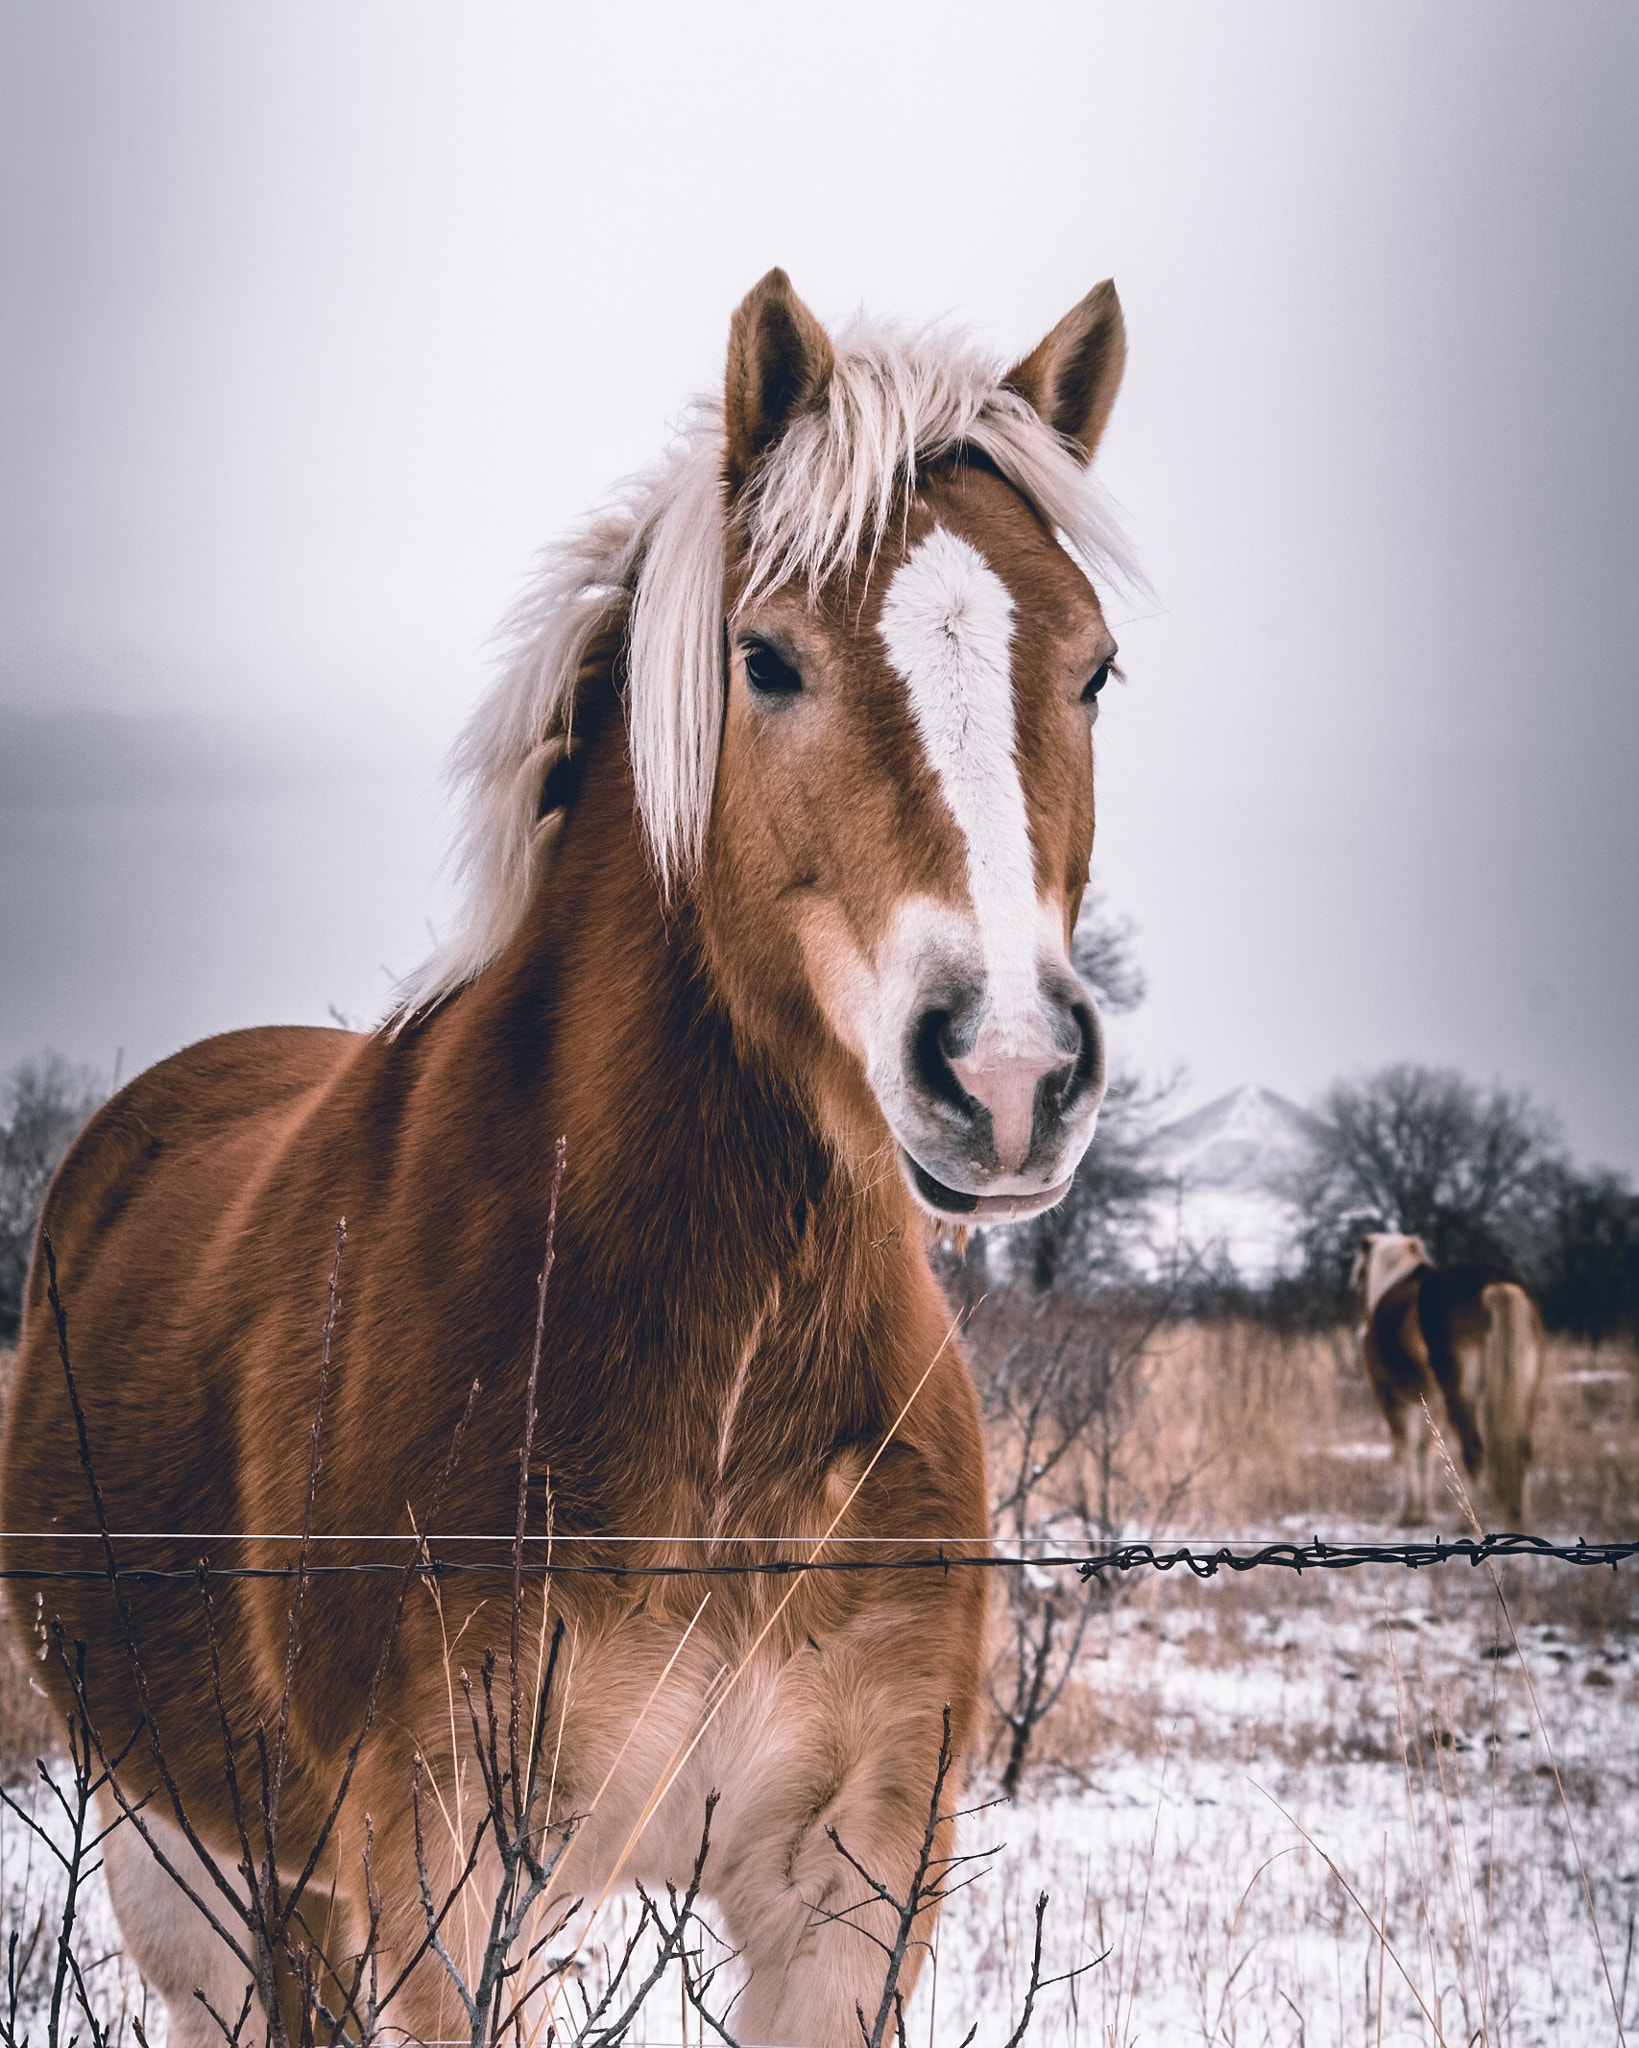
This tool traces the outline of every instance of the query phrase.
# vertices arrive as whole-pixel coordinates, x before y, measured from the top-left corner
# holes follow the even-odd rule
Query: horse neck
[[[859,1246],[885,1230],[863,1231],[857,1195],[825,1144],[799,1089],[765,1062],[742,1059],[728,1015],[714,992],[688,905],[662,906],[637,823],[623,716],[607,686],[577,708],[577,788],[554,861],[513,940],[478,980],[424,1026],[427,1095],[440,1101],[440,1124],[481,1168],[496,1226],[515,1241],[508,1267],[538,1266],[554,1140],[564,1137],[567,1157],[558,1235],[559,1275],[576,1292],[600,1297],[610,1324],[640,1353],[661,1333],[672,1356],[732,1352],[766,1319],[788,1275],[810,1272],[833,1315],[855,1321],[874,1289],[862,1269]]]

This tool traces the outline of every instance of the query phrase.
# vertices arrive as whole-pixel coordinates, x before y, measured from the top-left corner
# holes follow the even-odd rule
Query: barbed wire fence
[[[1525,1560],[1613,1570],[1639,1559],[1639,1541],[1555,1541],[1539,1535],[1507,1531],[1386,1543],[1343,1539],[1276,1540],[1255,1544],[1212,1538],[1128,1542],[1088,1553],[981,1549],[979,1538],[944,1539],[919,1547],[905,1537],[834,1537],[827,1549],[892,1548],[895,1556],[843,1557],[821,1555],[677,1561],[574,1560],[554,1553],[579,1544],[674,1549],[684,1546],[776,1548],[783,1539],[766,1537],[540,1536],[525,1539],[524,1572],[531,1575],[647,1579],[763,1577],[824,1574],[1029,1570],[1072,1572],[1084,1582],[1151,1570],[1204,1580],[1261,1569],[1333,1572],[1385,1565],[1417,1570],[1443,1565]],[[118,1578],[138,1582],[286,1579],[385,1574],[440,1580],[476,1575],[512,1576],[512,1557],[481,1559],[425,1555],[290,1563],[217,1564],[201,1553],[196,1562],[172,1565],[116,1564]],[[427,1539],[394,1534],[348,1535],[216,1532],[109,1532],[0,1531],[0,1543],[172,1544],[182,1546],[221,1544],[361,1545],[427,1550]],[[0,1582],[102,1581],[111,1575],[107,1562],[97,1564],[0,1568]],[[500,1534],[436,1539],[498,1549],[511,1546],[513,1537]]]

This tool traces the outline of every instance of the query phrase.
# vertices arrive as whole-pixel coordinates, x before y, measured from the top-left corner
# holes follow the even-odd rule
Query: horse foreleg
[[[103,1840],[102,1859],[115,1915],[128,1952],[146,1982],[165,2002],[171,2048],[222,2048],[225,2029],[234,2029],[251,1999],[250,1971],[210,1924],[204,1905],[247,1951],[250,1938],[240,1905],[231,1904],[180,1828],[149,1802],[142,1816],[148,1842],[129,1819],[117,1818],[112,1801],[103,1795],[104,1826],[114,1823]],[[217,1862],[240,1901],[249,1898],[241,1876],[226,1856]],[[261,2032],[260,2022],[253,2016],[249,2032]],[[156,1851],[177,1875],[173,1877],[159,1860]]]
[[[955,1832],[948,1818],[929,1827],[942,1717],[930,1689],[916,1712],[914,1684],[896,1696],[866,1688],[791,1707],[754,1769],[737,1786],[712,1890],[729,1932],[749,1967],[749,1984],[734,2013],[738,2038],[786,2048],[841,2048],[860,2039],[860,2013],[870,2029],[883,1996],[886,1973],[926,1848],[925,1890],[943,1873]],[[930,1900],[916,1914],[903,1950],[896,1991],[908,2001],[932,1936],[935,1909]],[[960,1760],[955,1759],[938,1801],[943,1815],[958,1804]]]
[[[1402,1490],[1400,1527],[1425,1528],[1429,1521],[1429,1487],[1432,1446],[1432,1425],[1424,1401],[1417,1400],[1407,1404],[1398,1414],[1399,1426],[1396,1435]]]
[[[851,1782],[836,1793],[816,1782],[811,1787],[805,1813],[768,1813],[768,1834],[718,1886],[718,1902],[729,1930],[749,1966],[749,1984],[735,2016],[743,2039],[790,2048],[823,2048],[858,2041],[861,2011],[869,2028],[878,2009],[902,1916],[888,1900],[874,1895],[871,1880],[901,1903],[911,1891],[928,1818],[912,1818],[884,1788]],[[909,1999],[932,1933],[934,1913],[930,1905],[917,1916],[895,1986],[901,1999]],[[953,1828],[946,1821],[937,1827],[931,1849],[935,1858],[950,1854]]]

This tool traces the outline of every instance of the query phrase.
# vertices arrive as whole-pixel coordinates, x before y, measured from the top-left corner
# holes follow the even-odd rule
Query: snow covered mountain
[[[1276,1190],[1305,1160],[1315,1122],[1306,1112],[1270,1089],[1245,1085],[1162,1128],[1156,1140],[1159,1163],[1178,1184],[1176,1227],[1180,1239],[1209,1261],[1225,1255],[1244,1278],[1257,1284],[1269,1279],[1280,1265],[1291,1227],[1291,1212]]]

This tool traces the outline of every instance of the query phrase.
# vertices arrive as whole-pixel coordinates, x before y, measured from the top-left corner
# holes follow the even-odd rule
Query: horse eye
[[[1112,670],[1113,663],[1112,659],[1107,659],[1100,666],[1086,684],[1081,694],[1081,703],[1088,705],[1094,704],[1109,678]]]
[[[798,694],[803,688],[800,674],[765,642],[753,640],[742,642],[741,648],[748,684],[759,694],[774,696]]]

